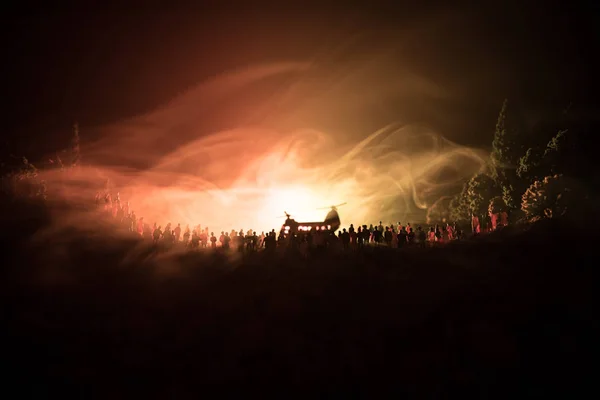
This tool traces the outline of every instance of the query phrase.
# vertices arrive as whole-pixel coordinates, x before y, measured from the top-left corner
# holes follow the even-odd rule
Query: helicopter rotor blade
[[[336,205],[334,205],[326,207],[317,208],[317,210],[324,210],[336,208],[344,205],[348,203],[346,202]]]

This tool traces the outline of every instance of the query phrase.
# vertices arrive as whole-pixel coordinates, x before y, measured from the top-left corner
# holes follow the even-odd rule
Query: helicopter
[[[286,236],[292,233],[307,232],[314,230],[323,232],[324,231],[332,233],[338,229],[341,224],[337,208],[347,203],[342,203],[337,205],[318,209],[330,209],[323,222],[299,222],[292,218],[290,214],[284,211],[286,219],[281,228],[281,232]]]

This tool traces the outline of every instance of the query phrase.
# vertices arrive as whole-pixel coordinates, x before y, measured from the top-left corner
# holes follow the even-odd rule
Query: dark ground
[[[468,243],[458,243],[437,249],[390,251],[380,249],[356,254],[336,254],[306,261],[291,256],[262,254],[233,261],[212,253],[185,254],[169,259],[145,259],[141,256],[122,262],[131,244],[125,240],[69,239],[61,246],[48,242],[32,246],[23,240],[40,222],[38,213],[27,212],[29,223],[7,234],[1,284],[3,388],[16,390],[19,398],[77,397],[82,398],[195,398],[204,394],[252,394],[248,390],[292,396],[319,393],[341,393],[362,397],[393,393],[419,398],[506,398],[589,397],[596,391],[593,386],[599,328],[592,309],[592,294],[597,285],[595,269],[595,238],[553,220],[540,223],[523,232],[503,232]]]

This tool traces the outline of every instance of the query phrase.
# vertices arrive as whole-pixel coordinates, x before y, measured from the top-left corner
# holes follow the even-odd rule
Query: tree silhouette
[[[480,173],[475,176],[468,182],[467,195],[466,197],[470,212],[479,215],[487,215],[487,212],[490,200],[494,197],[499,195],[499,191],[493,179],[486,174]]]
[[[561,130],[549,141],[543,155],[543,161],[544,165],[547,170],[549,175],[554,175],[565,172],[566,167],[565,162],[568,155],[566,139],[567,139],[568,130]]]
[[[519,163],[517,167],[516,173],[519,178],[526,182],[530,184],[534,181],[540,179],[541,168],[543,164],[543,152],[537,147],[535,148],[531,147],[527,149],[527,150],[524,156],[519,159]]]
[[[522,209],[526,216],[530,219],[538,217],[553,218],[561,217],[567,214],[574,216],[579,216],[585,213],[590,204],[587,195],[580,185],[574,180],[563,175],[558,174],[551,176],[547,176],[542,180],[534,182],[526,191],[522,197]]]
[[[502,105],[497,121],[492,144],[492,150],[490,158],[490,175],[495,182],[502,195],[504,202],[510,210],[520,209],[520,205],[519,196],[523,189],[516,174],[517,165],[520,159],[521,153],[518,138],[520,130],[515,117],[508,119],[508,102],[506,98]]]
[[[507,157],[507,151],[509,146],[506,128],[506,117],[508,101],[505,99],[502,105],[497,121],[492,144],[492,152],[490,157],[491,171],[491,177],[496,180],[500,178],[501,173],[505,166],[505,161]]]
[[[469,221],[471,213],[470,208],[468,197],[469,182],[465,182],[462,187],[461,192],[455,195],[450,202],[449,208],[450,212],[449,216],[452,221],[456,222],[460,222]]]
[[[490,200],[488,208],[488,214],[494,214],[506,211],[506,205],[502,197],[500,196],[495,196]]]

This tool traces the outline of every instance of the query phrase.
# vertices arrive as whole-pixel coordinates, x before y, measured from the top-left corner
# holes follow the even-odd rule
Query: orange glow
[[[334,133],[306,127],[323,126],[318,119],[324,108],[333,115],[336,106],[356,100],[357,80],[350,80],[349,87],[327,88],[327,80],[309,79],[305,82],[299,77],[310,67],[302,63],[288,63],[251,68],[225,75],[201,85],[154,112],[110,125],[97,128],[99,141],[82,145],[83,166],[75,173],[64,174],[58,170],[41,171],[39,176],[70,202],[92,204],[95,191],[101,191],[108,177],[113,187],[113,194],[119,189],[122,201],[129,201],[134,212],[148,223],[201,225],[215,232],[245,229],[260,231],[279,230],[283,222],[280,217],[286,210],[298,223],[323,221],[328,211],[320,208],[347,202],[339,211],[343,227],[386,219],[405,220],[404,216],[419,213],[424,217],[426,207],[443,195],[444,191],[480,169],[488,156],[483,152],[452,143],[437,133],[415,126],[396,124],[387,126],[375,132],[349,133],[360,120],[369,120],[369,115],[358,112],[361,108],[355,105],[356,115],[338,112],[339,125]],[[221,103],[248,93],[267,78],[285,74],[298,77],[296,86],[283,94],[276,91],[268,96],[250,96],[252,101],[232,109]],[[381,97],[391,88],[401,90],[402,85],[386,81],[381,84]],[[438,179],[439,172],[449,168],[456,171],[452,178]],[[372,100],[377,97],[376,89],[370,84],[367,97]],[[81,127],[81,135],[85,140],[86,128]],[[71,220],[80,225],[80,217]]]

